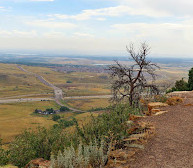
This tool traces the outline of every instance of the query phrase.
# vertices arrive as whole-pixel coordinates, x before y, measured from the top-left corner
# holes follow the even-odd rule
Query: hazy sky
[[[193,0],[0,0],[0,50],[12,49],[21,50],[41,50],[50,51],[58,53],[85,54],[104,55],[125,55],[125,46],[131,42],[137,43],[146,41],[151,45],[153,54],[166,55],[193,55]]]

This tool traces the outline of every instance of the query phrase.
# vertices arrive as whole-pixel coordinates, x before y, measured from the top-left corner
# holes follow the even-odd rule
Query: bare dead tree
[[[117,61],[114,62],[117,64],[109,66],[108,70],[112,79],[112,90],[113,96],[112,101],[115,103],[128,99],[131,106],[138,106],[141,95],[145,94],[144,91],[147,94],[159,94],[159,90],[155,84],[154,85],[155,77],[156,77],[155,70],[160,67],[159,66],[147,60],[147,55],[148,55],[150,51],[150,47],[144,42],[143,44],[142,42],[138,52],[135,51],[133,43],[132,45],[131,43],[129,47],[126,47],[127,51],[130,55],[131,59],[134,63],[130,66],[123,65],[121,64]]]

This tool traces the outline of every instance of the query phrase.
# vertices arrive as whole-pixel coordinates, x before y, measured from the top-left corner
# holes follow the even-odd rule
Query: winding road
[[[34,75],[40,82],[49,87],[53,88],[54,92],[54,98],[35,98],[20,98],[23,96],[25,97],[30,96],[34,96],[34,94],[24,95],[18,96],[8,97],[7,99],[3,98],[0,98],[0,104],[10,103],[27,102],[44,101],[51,101],[55,100],[56,103],[61,106],[65,106],[64,105],[61,101],[63,100],[76,99],[87,99],[102,98],[106,99],[107,98],[111,98],[111,95],[101,95],[83,96],[75,96],[63,97],[63,93],[62,89],[59,88],[54,85],[48,81],[43,77],[42,76],[35,73],[29,71],[18,65],[16,65],[20,70],[26,73]],[[76,112],[86,112],[84,111],[70,107],[69,108],[70,110]],[[36,94],[39,95],[41,94]]]
[[[39,79],[39,81],[45,85],[50,87],[53,88],[54,92],[55,97],[54,95],[55,102],[61,106],[63,106],[63,103],[62,105],[61,101],[63,98],[63,93],[62,89],[59,88],[55,86],[49,82],[43,77],[35,73],[33,73],[29,71],[18,65],[16,66],[22,71],[27,73],[32,74],[38,79]],[[83,112],[83,111],[76,109],[72,108],[68,108],[71,110],[75,112]],[[27,99],[33,101],[38,101],[38,99],[40,98],[33,98],[31,99]],[[43,100],[50,100],[50,98],[43,98]],[[40,102],[41,100],[41,99],[39,100]]]
[[[53,88],[55,96],[55,100],[58,101],[56,100],[60,101],[63,97],[63,93],[62,89],[59,88],[55,86],[49,82],[43,77],[39,75],[28,71],[22,67],[18,65],[17,66],[18,68],[24,72],[31,74],[33,74],[38,80],[39,78],[39,81],[43,83],[45,85]]]
[[[50,98],[30,98],[16,99],[0,100],[0,103],[4,103],[7,102],[5,103],[16,102],[20,102],[37,101],[42,101],[51,100],[55,100],[56,103],[61,106],[63,106],[65,105],[61,103],[61,100],[68,99],[80,99],[87,98],[90,96],[86,96],[80,97],[81,96],[69,97],[65,97],[64,99],[63,94],[63,93],[62,89],[59,88],[52,84],[43,77],[35,73],[33,73],[29,71],[18,65],[17,66],[20,70],[29,74],[30,74],[34,75],[38,80],[39,78],[39,81],[45,85],[50,87],[53,88],[54,92],[54,99]],[[69,109],[75,112],[86,112],[81,110],[80,110],[70,107],[69,108]],[[98,98],[101,96],[96,96],[94,97]],[[93,97],[95,96],[91,96],[89,97]],[[108,96],[104,96],[105,98]]]

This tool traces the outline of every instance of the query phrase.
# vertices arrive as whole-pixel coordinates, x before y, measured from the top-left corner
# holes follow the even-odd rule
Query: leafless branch
[[[155,71],[160,68],[157,64],[150,62],[152,61],[147,60],[147,56],[150,52],[150,47],[145,43],[141,43],[141,45],[138,52],[135,51],[134,46],[131,42],[130,47],[126,47],[128,53],[129,53],[130,57],[134,62],[134,64],[130,66],[125,66],[121,64],[117,61],[115,61],[115,65],[111,65],[108,69],[111,77],[112,77],[112,90],[113,96],[112,101],[115,102],[119,102],[127,98],[129,101],[130,105],[134,105],[138,104],[141,96],[147,89],[149,94],[157,94],[159,93],[159,89],[157,87],[154,83],[156,76]]]

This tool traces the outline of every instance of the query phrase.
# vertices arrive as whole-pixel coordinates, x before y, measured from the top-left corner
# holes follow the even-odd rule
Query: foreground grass
[[[19,168],[16,166],[11,165],[8,165],[4,166],[0,166],[0,168]]]

